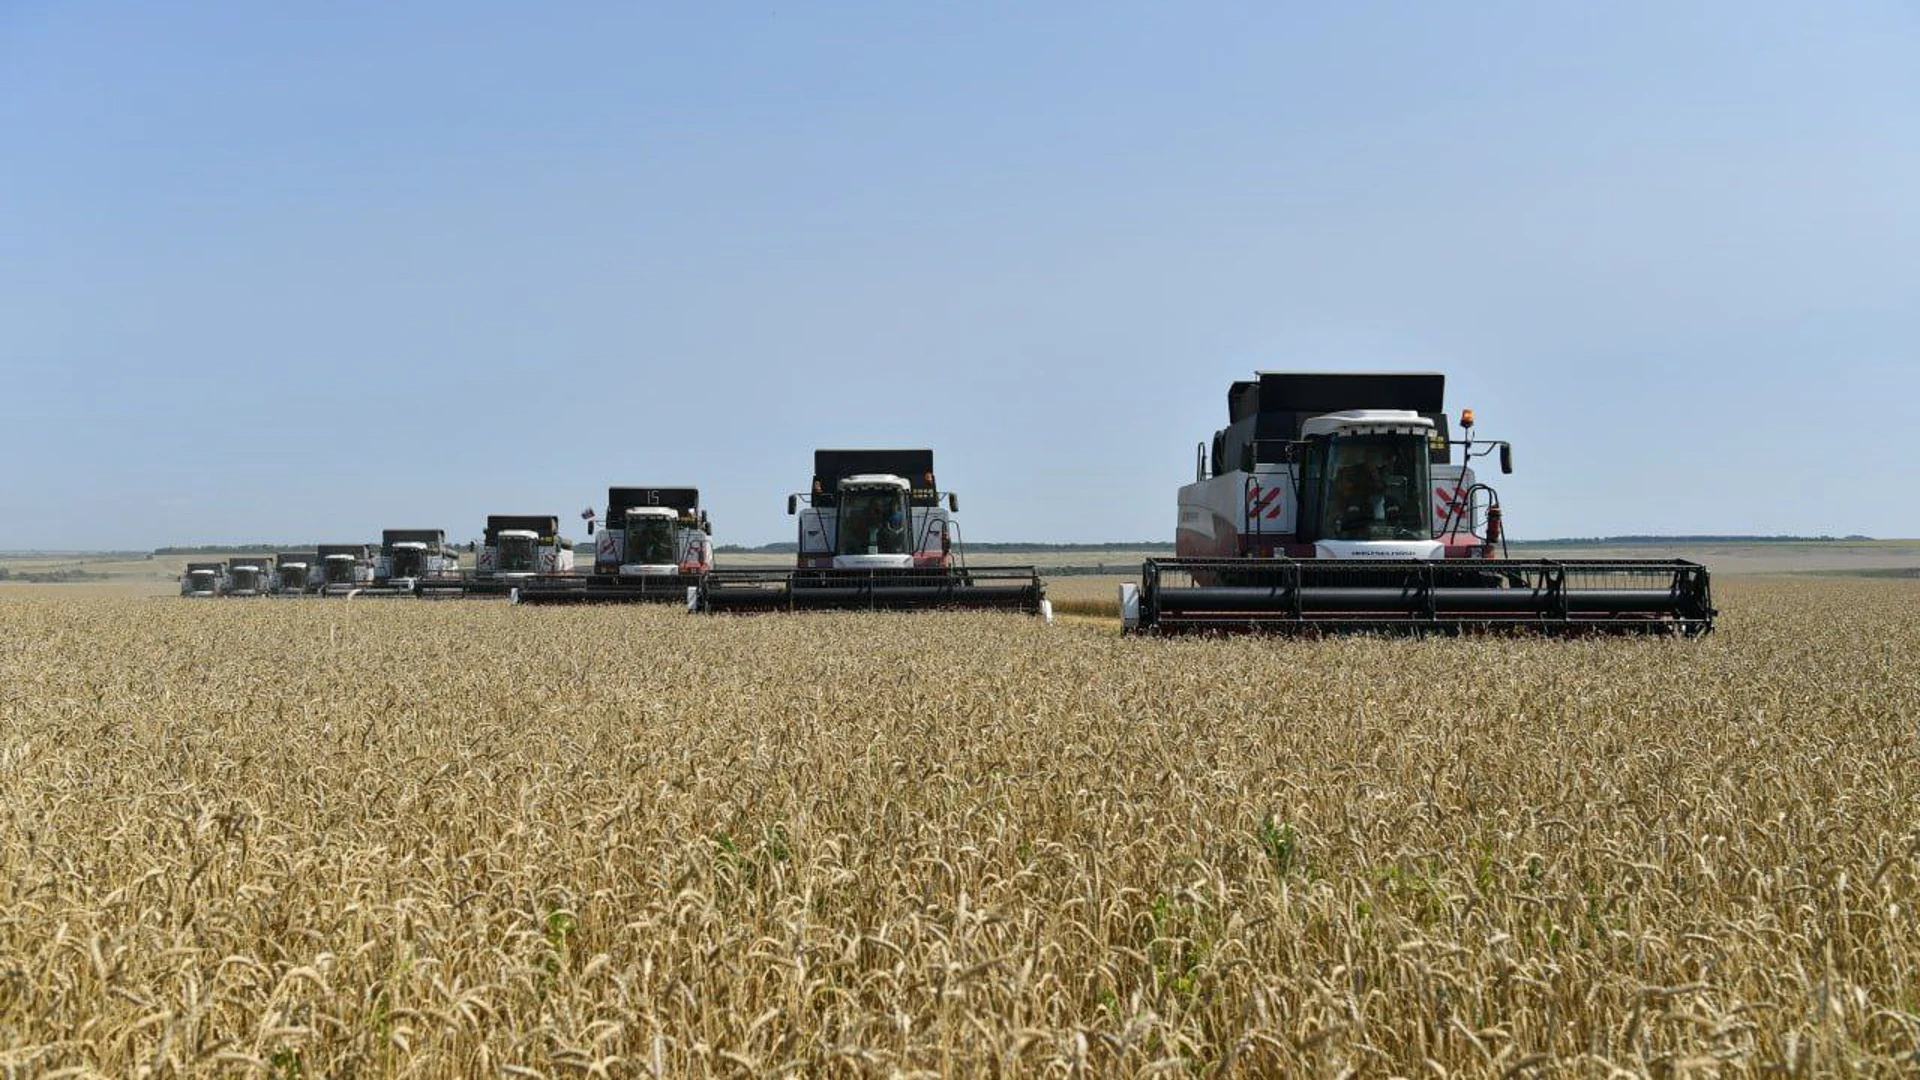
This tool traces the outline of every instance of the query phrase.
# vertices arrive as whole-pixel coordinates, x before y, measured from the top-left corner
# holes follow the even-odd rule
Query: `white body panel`
[[[1416,434],[1430,436],[1435,428],[1432,421],[1412,411],[1400,410],[1347,410],[1307,418],[1301,425],[1301,434],[1307,438],[1341,435],[1391,434]]]
[[[712,539],[700,528],[682,525],[675,531],[675,546],[679,561],[675,564],[634,564],[625,562],[625,536],[621,529],[604,529],[597,534],[595,553],[596,570],[603,573],[613,569],[624,575],[681,573],[684,566],[704,571],[712,566]],[[566,551],[567,571],[573,568],[572,552]],[[665,568],[645,571],[636,568],[645,566]]]
[[[680,572],[680,565],[676,563],[670,564],[652,564],[624,563],[619,566],[619,573],[624,576],[670,576]]]
[[[835,569],[911,569],[914,564],[914,555],[906,553],[900,554],[859,554],[834,556],[833,565]]]
[[[1230,471],[1180,487],[1177,532],[1181,555],[1231,557],[1267,553],[1267,549],[1292,542],[1298,530],[1298,504],[1293,467],[1285,464],[1261,464],[1256,471]],[[1431,465],[1433,516],[1437,535],[1454,532],[1456,523],[1456,515],[1465,518],[1464,493],[1476,483],[1471,469],[1458,464]]]
[[[1437,540],[1421,541],[1350,541],[1322,540],[1315,543],[1315,557],[1329,559],[1347,559],[1429,560],[1444,558],[1445,546]]]

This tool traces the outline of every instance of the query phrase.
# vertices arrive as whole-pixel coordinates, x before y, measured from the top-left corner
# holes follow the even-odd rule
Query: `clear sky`
[[[0,1],[0,548],[143,547],[172,543],[367,538],[385,526],[440,526],[470,537],[488,512],[577,514],[614,484],[698,483],[723,543],[793,539],[783,495],[808,483],[814,446],[931,445],[972,538],[1001,540],[1169,539],[1196,444],[1224,422],[1227,383],[1254,370],[1440,369],[1485,436],[1514,440],[1517,472],[1500,483],[1511,531],[1522,536],[1663,532],[1920,534],[1912,417],[1920,387],[1920,8],[1911,3],[877,4],[82,4]]]

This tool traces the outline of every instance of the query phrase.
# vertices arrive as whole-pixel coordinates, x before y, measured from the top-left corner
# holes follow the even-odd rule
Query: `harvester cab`
[[[1433,480],[1431,448],[1438,437],[1434,422],[1409,410],[1354,410],[1307,419],[1293,457],[1299,464],[1294,493],[1299,503],[1297,541],[1313,544],[1316,558],[1369,558],[1428,559],[1444,557],[1445,544],[1436,537],[1434,501],[1427,496]],[[1456,474],[1471,484],[1471,472]]]
[[[180,594],[185,597],[214,597],[220,595],[224,582],[224,564],[217,562],[189,562],[181,577]]]
[[[275,555],[270,590],[277,595],[301,595],[313,591],[318,577],[317,571],[319,558],[317,552],[283,552]]]
[[[922,533],[940,537],[938,553],[915,541],[908,524],[915,517],[911,501],[912,484],[904,478],[890,475],[861,474],[839,480],[837,513],[829,515],[817,511],[813,539],[821,539],[830,531],[831,566],[840,569],[907,569],[917,565],[944,564],[950,560],[949,520],[940,515],[937,506],[921,516]]]
[[[227,564],[225,593],[230,596],[249,597],[265,595],[268,590],[269,563],[265,556],[232,557]]]
[[[323,595],[338,596],[369,587],[373,584],[375,566],[372,546],[365,544],[321,544],[316,552],[321,576],[319,590]]]
[[[473,584],[476,591],[504,591],[542,575],[571,574],[574,568],[574,554],[571,540],[560,535],[558,515],[489,515],[478,554]]]
[[[369,591],[378,594],[415,594],[429,588],[459,589],[461,585],[457,553],[447,545],[445,531],[441,529],[383,529],[380,553],[375,565],[373,583]]]
[[[1229,425],[1198,449],[1195,481],[1180,488],[1175,558],[1147,560],[1139,586],[1121,586],[1122,625],[1128,630],[1443,631],[1502,629],[1556,633],[1707,632],[1713,619],[1707,568],[1684,560],[1507,560],[1499,495],[1476,479],[1471,464],[1497,452],[1501,472],[1512,472],[1511,445],[1501,440],[1474,440],[1472,410],[1459,414],[1461,438],[1449,438],[1442,374],[1321,374],[1263,372],[1229,390]]]
[[[702,611],[742,611],[815,608],[885,609],[964,608],[1023,610],[1050,616],[1043,582],[1032,566],[968,567],[961,556],[958,527],[951,515],[957,513],[958,497],[937,487],[931,450],[817,450],[811,490],[788,496],[788,513],[798,518],[798,555],[795,569],[716,569],[698,599]]]
[[[613,541],[617,540],[617,558],[610,561],[618,576],[631,578],[671,576],[681,573],[684,562],[690,561],[697,567],[703,560],[698,551],[700,531],[696,522],[681,528],[681,512],[666,506],[628,507],[622,515],[622,524],[616,537],[612,529],[601,535],[609,548],[615,548]]]
[[[496,562],[495,567],[496,576],[514,578],[531,576],[539,571],[539,550],[540,536],[537,531],[525,529],[504,529],[497,533],[495,539]]]
[[[691,603],[712,564],[711,521],[701,508],[697,487],[613,487],[609,489],[604,523],[590,509],[584,513],[589,534],[595,536],[593,572],[544,575],[518,587],[513,597],[523,603],[652,602]]]
[[[811,490],[788,496],[788,513],[798,517],[798,569],[865,571],[937,570],[952,567],[959,528],[950,515],[957,512],[957,495],[939,490],[931,450],[817,450]]]

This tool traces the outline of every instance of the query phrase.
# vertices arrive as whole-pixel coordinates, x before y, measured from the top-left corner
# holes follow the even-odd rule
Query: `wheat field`
[[[1722,629],[1704,641],[1122,640],[1110,625],[993,615],[828,615],[706,619],[663,608],[528,609],[485,603],[235,601],[8,596],[0,607],[0,1076],[1570,1076],[1908,1076],[1920,1069],[1920,734],[1920,583],[1755,580],[1718,583]]]

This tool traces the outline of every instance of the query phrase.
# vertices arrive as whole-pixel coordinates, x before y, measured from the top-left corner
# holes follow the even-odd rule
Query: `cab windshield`
[[[329,556],[325,564],[325,580],[330,583],[341,584],[352,583],[355,561],[351,556]]]
[[[536,542],[533,537],[517,536],[500,536],[498,540],[498,568],[500,572],[513,573],[530,573],[536,570]]]
[[[308,570],[306,566],[284,566],[279,569],[280,584],[283,588],[300,589],[305,588]]]
[[[1333,438],[1329,443],[1323,482],[1328,486],[1318,536],[1338,540],[1395,540],[1428,539],[1432,535],[1426,512],[1429,470],[1428,441],[1416,435],[1363,435]]]
[[[423,571],[425,551],[419,548],[395,548],[391,558],[391,577],[420,577]]]
[[[626,557],[628,562],[646,565],[666,565],[678,562],[674,539],[675,527],[673,519],[662,517],[629,517],[627,524]]]
[[[259,573],[257,569],[249,567],[240,567],[230,571],[234,588],[240,590],[257,590]]]
[[[838,555],[880,554],[902,554],[907,552],[906,539],[905,492],[890,488],[881,490],[857,490],[839,495]]]

